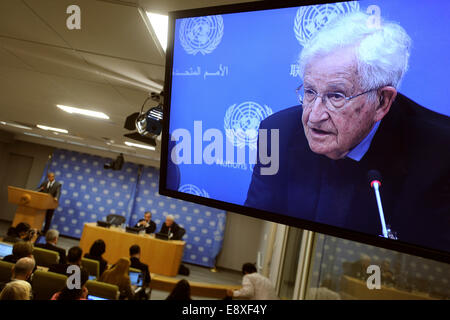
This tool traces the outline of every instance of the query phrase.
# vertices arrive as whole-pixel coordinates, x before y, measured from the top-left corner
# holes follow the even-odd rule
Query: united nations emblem
[[[229,107],[226,112],[224,119],[224,128],[226,132],[227,139],[235,146],[241,148],[245,146],[249,146],[249,148],[253,150],[257,148],[258,132],[260,122],[273,113],[272,109],[266,105],[262,106],[255,102],[244,102],[239,105],[235,104]]]
[[[345,2],[333,4],[329,4],[309,6],[303,6],[298,9],[294,23],[294,28],[295,36],[302,46],[319,30],[327,24],[337,16],[350,12],[359,11],[359,3],[356,1],[352,1],[348,2]]]
[[[222,15],[215,15],[213,16],[209,16],[183,19],[180,26],[179,37],[181,44],[187,53],[195,55],[199,52],[204,55],[212,52],[220,43],[224,32],[224,25]]]
[[[199,196],[203,197],[208,198],[210,197],[208,193],[205,189],[201,189],[195,185],[191,184],[185,184],[180,187],[179,187],[178,191],[181,192]]]

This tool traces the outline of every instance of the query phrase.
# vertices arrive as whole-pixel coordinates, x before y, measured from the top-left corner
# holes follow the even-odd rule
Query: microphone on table
[[[381,185],[381,180],[382,180],[380,171],[375,170],[369,170],[368,175],[368,177],[371,188],[373,188],[375,193],[378,209],[381,223],[382,227],[382,237],[397,240],[397,237],[386,224],[382,205],[381,200],[379,189]]]

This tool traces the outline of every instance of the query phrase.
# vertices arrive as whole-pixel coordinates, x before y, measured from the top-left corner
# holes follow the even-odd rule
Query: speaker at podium
[[[58,202],[49,194],[11,186],[8,186],[8,202],[18,205],[13,221],[12,226],[16,226],[19,222],[27,222],[32,228],[36,228],[37,230],[41,230],[45,217],[46,211],[49,209],[54,209],[58,206]]]

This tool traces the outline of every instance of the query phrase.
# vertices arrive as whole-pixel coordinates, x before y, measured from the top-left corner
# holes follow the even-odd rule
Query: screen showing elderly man
[[[254,169],[245,205],[298,218],[379,236],[382,232],[382,225],[376,199],[367,177],[370,170],[377,170],[381,175],[381,194],[385,223],[398,240],[447,251],[450,246],[449,219],[450,154],[448,146],[450,139],[449,118],[422,107],[399,92],[400,83],[407,71],[412,44],[409,36],[399,24],[383,21],[378,25],[369,24],[369,15],[358,12],[338,17],[315,34],[303,48],[299,61],[301,80],[296,91],[301,104],[273,114],[261,122],[260,129],[279,129],[279,146],[274,152],[279,151],[279,169],[276,174],[264,175],[264,162],[259,160]],[[437,94],[426,91],[422,94]]]

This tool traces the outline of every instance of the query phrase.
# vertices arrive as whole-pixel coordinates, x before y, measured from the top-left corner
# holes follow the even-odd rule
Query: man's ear
[[[376,106],[376,111],[375,120],[376,122],[382,119],[389,111],[394,101],[397,94],[397,90],[394,87],[390,86],[386,86],[381,88],[378,90],[379,99],[379,103],[377,107]]]

